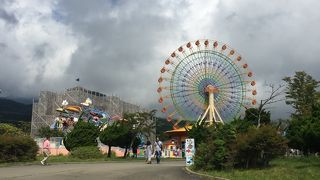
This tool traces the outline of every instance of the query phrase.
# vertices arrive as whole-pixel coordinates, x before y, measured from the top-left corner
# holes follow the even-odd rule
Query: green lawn
[[[208,172],[198,171],[198,172],[211,175],[230,179],[243,180],[270,180],[268,179],[277,180],[320,180],[320,157],[297,157],[293,158],[285,158],[273,160],[270,167],[265,169],[257,169],[241,170],[219,171],[212,171]]]

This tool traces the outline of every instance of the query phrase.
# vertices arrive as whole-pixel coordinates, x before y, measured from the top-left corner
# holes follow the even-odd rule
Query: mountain
[[[0,122],[7,122],[15,124],[19,121],[31,122],[32,106],[32,104],[26,104],[18,102],[17,102],[13,100],[2,98],[0,98]]]

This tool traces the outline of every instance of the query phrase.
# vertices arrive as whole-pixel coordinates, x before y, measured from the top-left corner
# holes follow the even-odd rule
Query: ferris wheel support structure
[[[218,89],[211,85],[208,85],[205,89],[205,93],[206,91],[209,95],[209,103],[207,108],[203,115],[198,120],[199,125],[205,118],[207,118],[206,123],[207,121],[209,125],[213,125],[215,123],[220,123],[224,124],[224,123],[221,117],[214,104],[214,94],[217,93],[218,93]]]

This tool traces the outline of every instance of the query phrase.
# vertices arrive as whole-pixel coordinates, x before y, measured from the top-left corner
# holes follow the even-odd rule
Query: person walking
[[[150,141],[148,140],[146,144],[146,150],[147,164],[151,164],[152,150],[152,146]]]
[[[49,158],[50,154],[50,137],[47,136],[43,143],[42,149],[44,157],[44,158],[41,162],[42,165],[47,165],[47,159]]]
[[[162,154],[162,143],[159,139],[157,136],[156,141],[154,145],[155,145],[155,154],[157,162],[158,165],[160,163],[160,159]]]

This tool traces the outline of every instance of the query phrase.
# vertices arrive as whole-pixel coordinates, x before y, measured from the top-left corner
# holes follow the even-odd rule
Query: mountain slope
[[[1,98],[0,99],[0,122],[7,122],[14,123],[14,124],[19,121],[23,121],[30,122],[31,120],[32,109],[32,105],[30,104],[27,105],[22,103],[17,102],[12,100]]]

